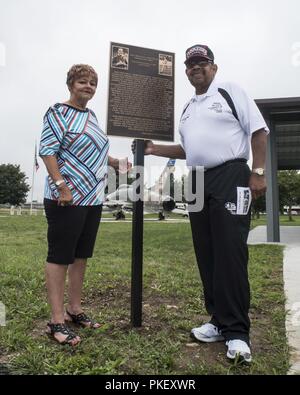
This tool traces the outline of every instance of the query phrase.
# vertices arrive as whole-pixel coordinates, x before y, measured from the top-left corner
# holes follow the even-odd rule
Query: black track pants
[[[247,241],[250,224],[249,192],[247,188],[251,171],[246,163],[238,160],[228,162],[215,168],[206,171],[204,177],[204,209],[200,212],[190,213],[190,218],[194,247],[201,278],[203,283],[206,309],[212,317],[211,322],[218,326],[226,340],[239,339],[249,342],[250,321],[248,315],[250,300],[250,291],[247,268],[248,260],[248,252]]]

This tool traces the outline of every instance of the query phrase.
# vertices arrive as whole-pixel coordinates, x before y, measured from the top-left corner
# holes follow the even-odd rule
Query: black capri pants
[[[84,259],[92,257],[96,238],[101,218],[102,209],[102,205],[92,206],[58,206],[56,200],[44,199],[44,205],[48,226],[48,231],[47,235],[48,243],[48,249],[47,262],[52,263],[66,265],[72,264],[76,258],[80,258]]]

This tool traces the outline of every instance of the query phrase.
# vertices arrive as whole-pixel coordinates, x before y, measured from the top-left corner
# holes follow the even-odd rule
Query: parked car
[[[291,215],[298,215],[298,212],[295,210],[291,210]],[[288,211],[284,211],[283,215],[284,214],[285,215],[289,215],[289,212]]]

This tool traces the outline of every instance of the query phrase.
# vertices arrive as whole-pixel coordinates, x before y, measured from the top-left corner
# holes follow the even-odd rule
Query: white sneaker
[[[207,323],[197,328],[193,328],[191,331],[191,336],[197,340],[202,342],[206,342],[208,343],[212,342],[216,342],[225,340],[221,333],[217,327],[210,323]]]
[[[228,346],[227,357],[230,359],[235,360],[236,358],[240,361],[248,362],[249,363],[252,361],[251,352],[249,347],[246,342],[238,339],[233,339],[235,340],[230,340],[226,342],[227,348]]]

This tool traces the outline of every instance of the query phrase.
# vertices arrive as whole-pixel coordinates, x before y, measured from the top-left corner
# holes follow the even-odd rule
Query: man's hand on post
[[[144,148],[145,152],[144,150],[145,155],[149,155],[153,154],[154,144],[151,140],[145,140],[144,144]]]
[[[144,140],[144,154],[147,155],[151,155],[153,153],[154,143],[150,140]],[[136,146],[136,140],[133,140],[132,144],[131,145],[131,149],[133,154],[135,154]]]

